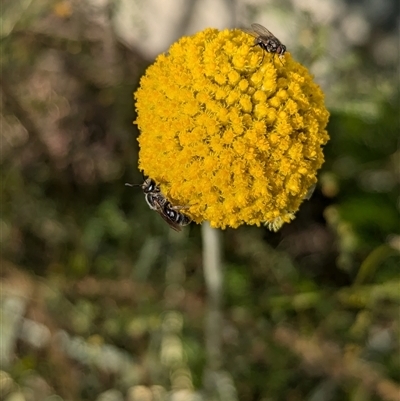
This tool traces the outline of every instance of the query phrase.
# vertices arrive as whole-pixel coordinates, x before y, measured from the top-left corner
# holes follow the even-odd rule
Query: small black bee
[[[176,231],[181,231],[183,226],[190,224],[191,220],[189,217],[179,211],[181,209],[186,208],[181,206],[173,206],[161,193],[152,197],[151,201],[155,208],[155,209],[160,215],[167,223],[170,227]],[[149,202],[146,198],[146,200],[149,205]]]
[[[160,188],[152,178],[148,178],[141,184],[125,184],[128,186],[140,186],[145,194],[145,199],[148,205],[151,209],[155,211],[167,222],[170,227],[176,231],[181,231],[183,226],[190,225],[191,219],[178,210],[186,208],[182,206],[173,206],[166,198],[162,193]]]
[[[252,30],[245,30],[243,31],[251,35],[255,38],[254,42],[254,46],[259,46],[268,53],[272,53],[277,54],[280,60],[286,52],[286,46],[281,43],[270,31],[261,25],[256,23],[251,24]]]

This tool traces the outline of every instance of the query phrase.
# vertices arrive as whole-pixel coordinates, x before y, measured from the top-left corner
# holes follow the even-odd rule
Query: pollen
[[[135,94],[137,118],[135,122],[139,129],[139,168],[160,185],[165,195],[174,205],[185,207],[184,213],[196,222],[209,221],[212,226],[222,228],[231,227],[236,228],[243,224],[264,225],[275,231],[293,219],[310,187],[317,181],[316,175],[323,163],[323,147],[329,139],[326,129],[329,114],[324,104],[324,95],[306,68],[296,62],[287,51],[283,56],[283,64],[275,55],[254,47],[254,38],[240,30],[225,30],[207,29],[190,37],[182,38],[169,49],[168,53],[160,55],[145,73]]]

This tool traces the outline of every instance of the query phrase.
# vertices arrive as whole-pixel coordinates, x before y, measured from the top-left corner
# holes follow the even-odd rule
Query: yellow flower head
[[[159,184],[164,194],[173,205],[185,206],[184,213],[199,223],[206,219],[215,227],[237,227],[242,224],[265,224],[274,231],[293,218],[308,190],[316,181],[316,173],[324,161],[321,147],[330,139],[325,129],[329,115],[325,107],[321,89],[313,81],[307,69],[292,59],[288,51],[282,58],[253,46],[254,38],[240,30],[225,30],[207,29],[190,37],[184,37],[171,46],[168,53],[160,55],[142,78],[136,94],[137,124],[141,133],[138,140],[140,145],[139,168]]]

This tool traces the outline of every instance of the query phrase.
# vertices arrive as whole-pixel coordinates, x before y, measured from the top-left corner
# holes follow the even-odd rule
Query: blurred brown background
[[[273,401],[400,400],[399,309],[400,296],[399,257],[399,79],[399,3],[395,0],[319,1],[197,0],[2,0],[1,6],[1,284],[0,399],[8,401],[39,401],[88,400],[93,401],[210,400]],[[331,117],[328,129],[331,137],[315,194],[302,207],[295,220],[276,234],[255,226],[224,231],[224,295],[222,342],[223,361],[210,386],[204,342],[204,321],[207,299],[202,267],[200,226],[192,225],[176,235],[147,205],[140,190],[125,187],[124,182],[141,183],[142,177],[137,168],[137,134],[132,94],[147,66],[180,37],[210,26],[218,28],[247,27],[254,21],[268,27],[313,74],[325,92]]]

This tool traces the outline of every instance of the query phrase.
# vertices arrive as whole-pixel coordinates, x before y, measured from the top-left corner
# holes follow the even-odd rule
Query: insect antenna
[[[125,186],[134,187],[138,186],[142,186],[144,184],[137,184],[125,183]],[[146,178],[143,172],[143,170],[141,173],[144,181],[146,180]]]
[[[125,183],[125,186],[132,187],[142,186],[142,184],[137,184]]]

